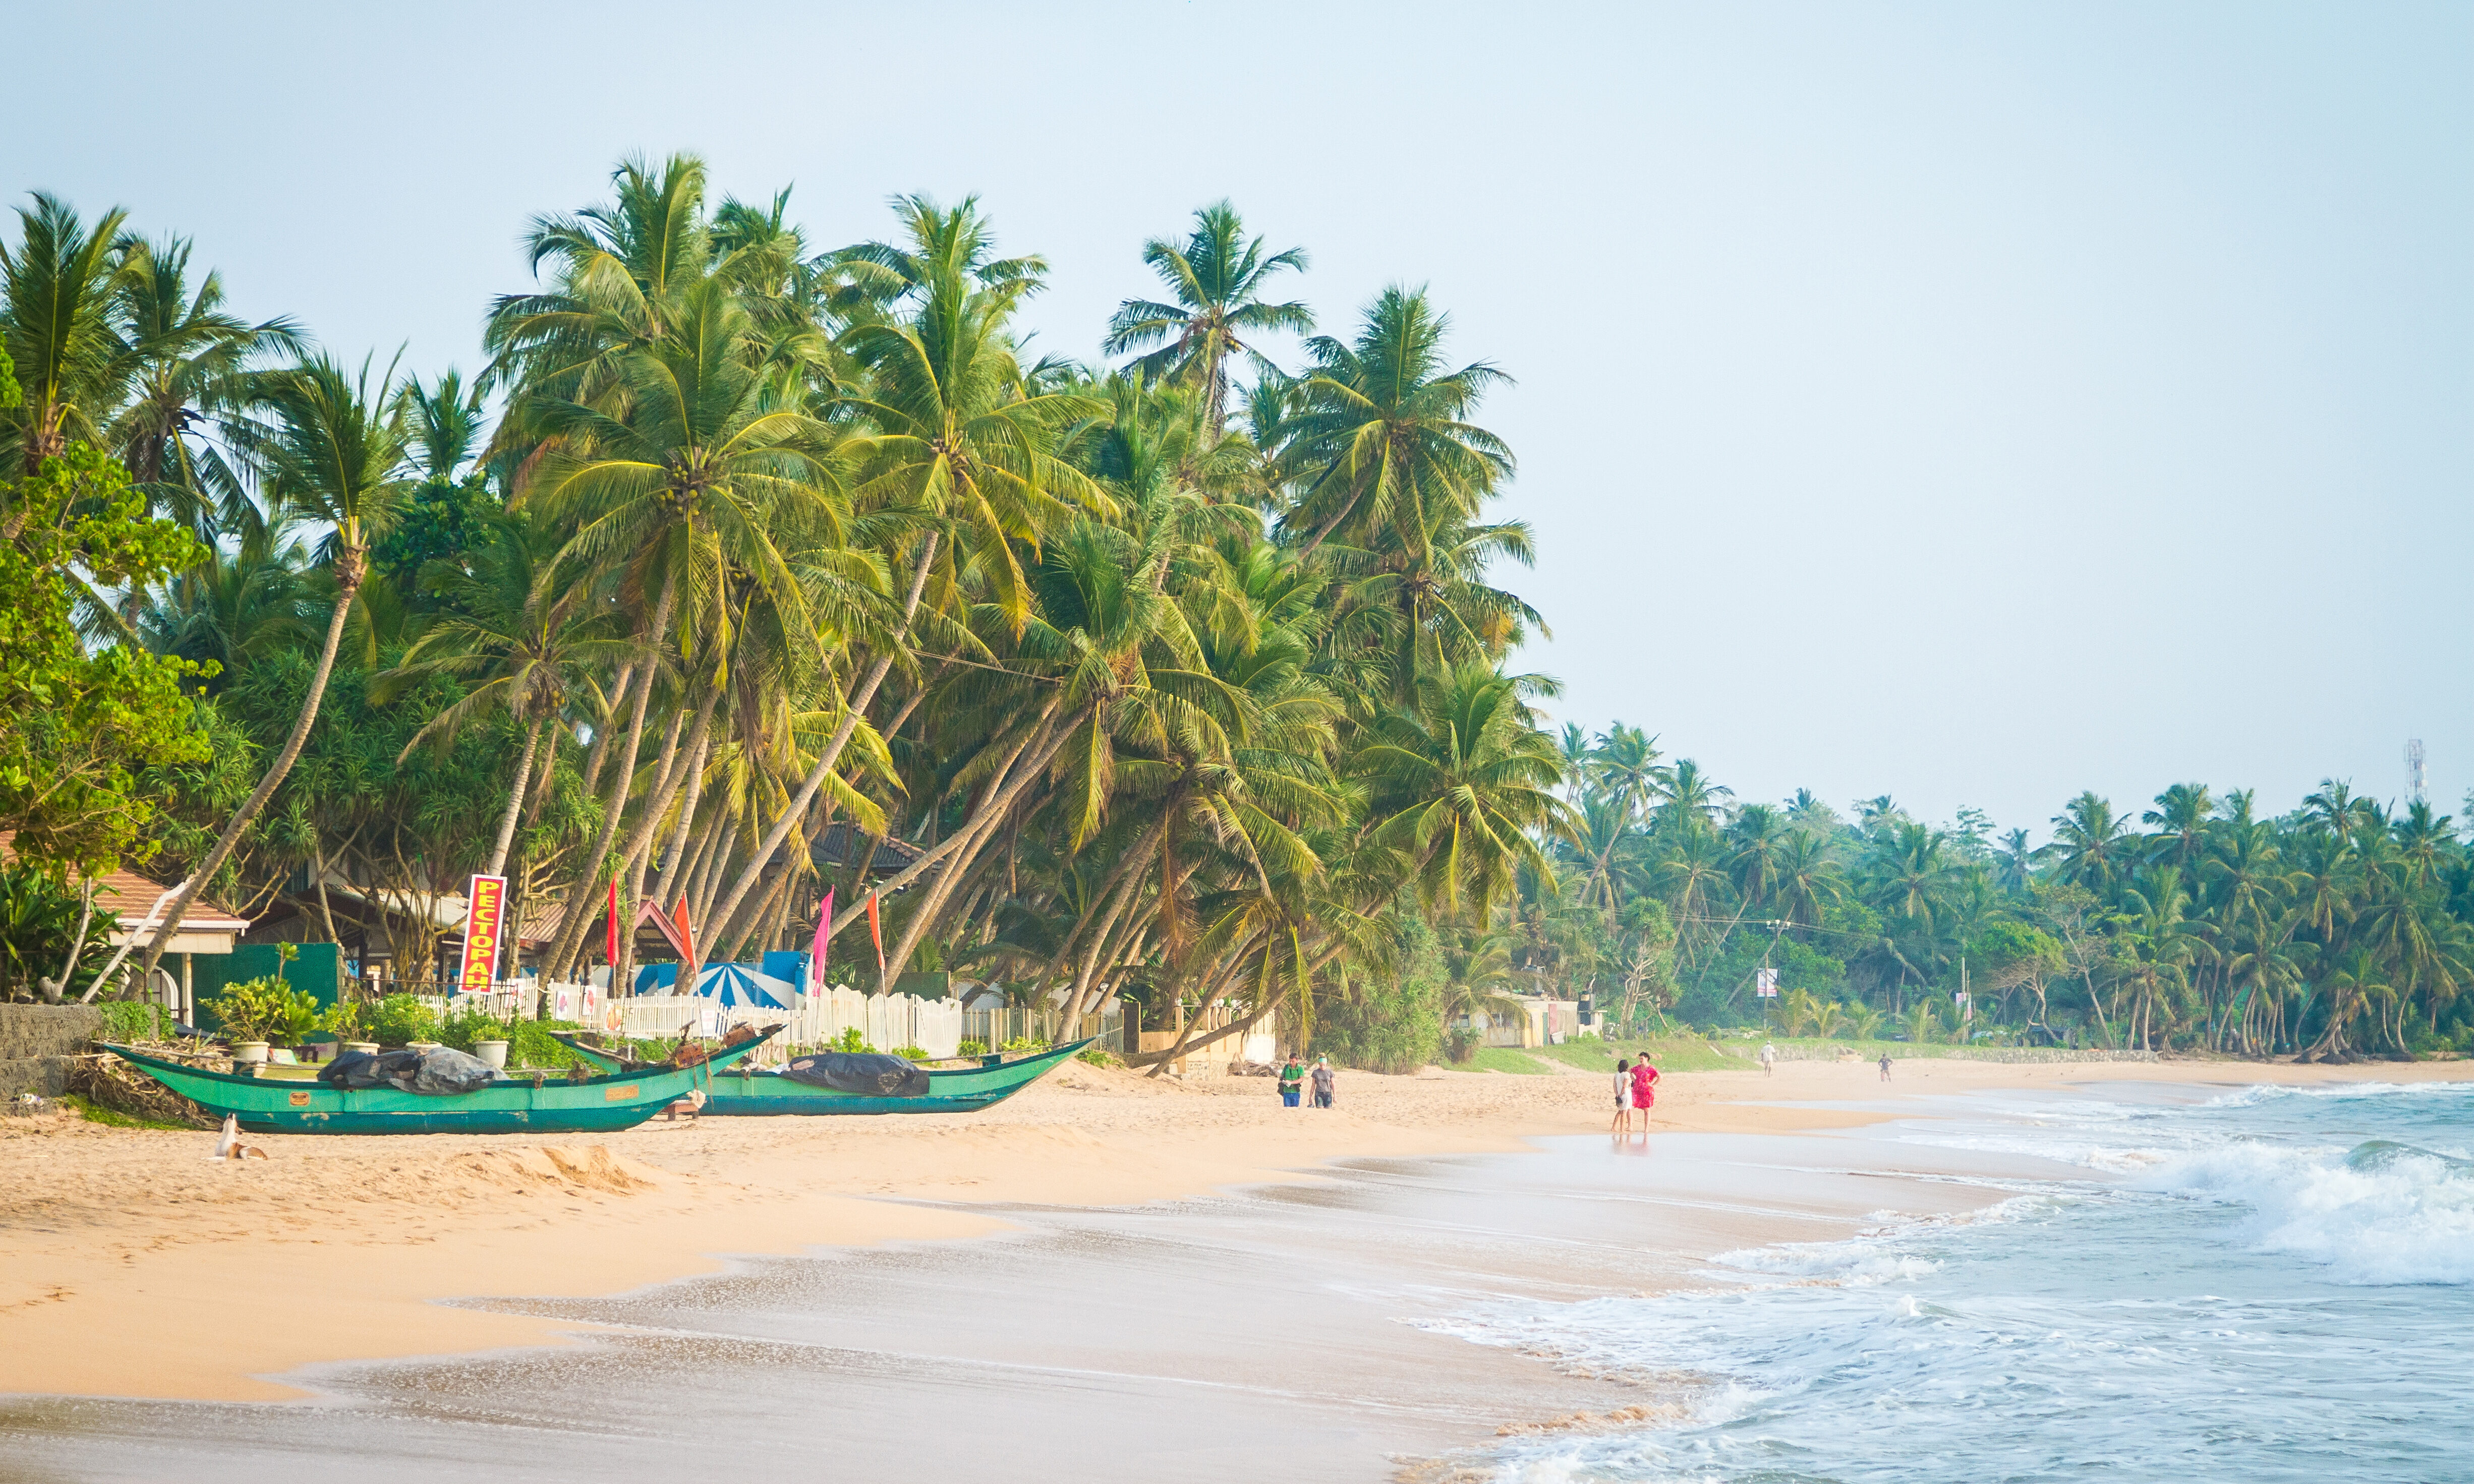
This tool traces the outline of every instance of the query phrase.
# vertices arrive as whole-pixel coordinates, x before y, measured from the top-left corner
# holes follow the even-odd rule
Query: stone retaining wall
[[[64,1093],[69,1058],[84,1050],[102,1031],[103,1014],[94,1006],[0,1005],[0,1098],[12,1099],[27,1091],[53,1098]]]

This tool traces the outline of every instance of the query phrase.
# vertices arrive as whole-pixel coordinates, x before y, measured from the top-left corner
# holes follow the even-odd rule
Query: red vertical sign
[[[501,956],[506,883],[504,876],[474,874],[470,883],[462,970],[459,976],[460,989],[468,993],[488,993],[494,984]]]

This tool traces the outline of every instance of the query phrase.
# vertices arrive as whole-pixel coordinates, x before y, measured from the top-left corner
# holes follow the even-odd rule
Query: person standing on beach
[[[1888,1053],[1884,1052],[1879,1061],[1880,1081],[1888,1084],[1891,1080],[1891,1059]]]
[[[1617,1136],[1630,1133],[1633,1106],[1629,1060],[1619,1059],[1613,1077],[1614,1105],[1615,1109],[1610,1134]]]
[[[1640,1113],[1641,1131],[1645,1135],[1649,1130],[1655,1100],[1655,1085],[1661,1076],[1645,1056],[1633,1065],[1630,1072],[1632,1107]]]
[[[1319,1057],[1316,1065],[1311,1073],[1313,1091],[1313,1106],[1320,1109],[1328,1109],[1334,1106],[1335,1074],[1326,1058]]]
[[[1777,1052],[1774,1044],[1765,1042],[1758,1053],[1758,1059],[1766,1076],[1774,1075],[1774,1065],[1777,1058]]]
[[[1299,1058],[1292,1053],[1279,1073],[1279,1090],[1283,1107],[1294,1108],[1298,1107],[1305,1072]]]

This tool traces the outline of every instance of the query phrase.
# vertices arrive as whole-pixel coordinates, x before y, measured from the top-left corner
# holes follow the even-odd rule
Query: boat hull
[[[693,1088],[725,1081],[728,1066],[762,1044],[762,1038],[716,1055],[712,1066],[649,1068],[585,1079],[546,1078],[537,1087],[528,1080],[497,1082],[473,1092],[432,1097],[389,1088],[347,1089],[296,1080],[246,1077],[205,1070],[109,1043],[106,1048],[218,1116],[234,1116],[244,1130],[265,1134],[389,1135],[445,1133],[484,1134],[599,1133],[619,1131],[642,1123]]]
[[[859,1114],[970,1113],[993,1106],[1022,1089],[1090,1043],[1088,1039],[999,1065],[930,1071],[931,1092],[916,1097],[887,1097],[845,1092],[798,1082],[773,1071],[737,1070],[716,1074],[705,1089],[702,1116],[852,1115]],[[596,1065],[614,1069],[623,1064],[605,1052],[561,1036],[561,1041]]]

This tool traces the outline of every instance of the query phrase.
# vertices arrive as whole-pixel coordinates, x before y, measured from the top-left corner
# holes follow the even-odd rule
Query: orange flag
[[[682,894],[674,910],[675,924],[682,938],[684,961],[681,973],[691,976],[691,981],[683,984],[675,991],[680,993],[691,993],[696,991],[691,979],[697,969],[692,931],[689,921],[687,899]]]
[[[873,942],[882,976],[885,969],[877,896],[871,894],[866,900],[866,909]]]

